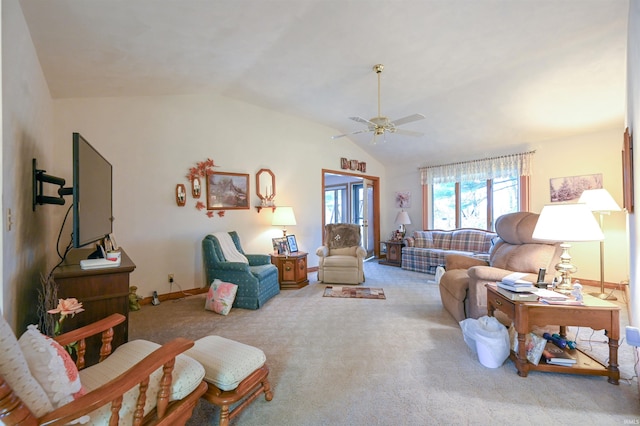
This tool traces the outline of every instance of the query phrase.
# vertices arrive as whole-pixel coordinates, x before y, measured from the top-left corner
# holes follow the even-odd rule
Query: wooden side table
[[[386,247],[386,259],[380,260],[379,263],[381,264],[399,267],[401,267],[402,261],[402,247],[404,247],[404,241],[399,241],[392,240],[390,241],[385,241]]]
[[[620,328],[619,315],[620,307],[603,300],[588,295],[584,296],[585,306],[557,305],[549,305],[539,302],[526,302],[512,301],[498,292],[495,285],[487,284],[487,301],[488,315],[492,317],[496,309],[502,312],[514,322],[518,340],[518,353],[511,352],[510,356],[516,365],[518,373],[521,377],[526,377],[531,370],[573,374],[579,374],[607,376],[609,383],[617,385],[620,377],[618,366],[618,353]],[[609,358],[607,367],[588,355],[576,349],[577,364],[570,367],[547,364],[542,359],[538,365],[527,362],[525,338],[534,325],[560,325],[560,336],[566,339],[566,326],[585,326],[597,330],[604,329],[607,333],[609,348]]]
[[[280,286],[280,289],[298,289],[308,285],[309,281],[307,275],[307,252],[295,252],[287,255],[271,254],[271,263],[275,265],[278,269],[278,278]]]

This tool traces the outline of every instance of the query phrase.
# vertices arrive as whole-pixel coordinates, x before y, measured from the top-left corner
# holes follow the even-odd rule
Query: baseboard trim
[[[600,288],[600,281],[585,279],[577,277],[572,277],[572,282],[577,280],[583,285],[593,287]],[[604,287],[607,289],[624,290],[629,284],[618,283],[604,282]]]
[[[192,295],[200,294],[208,292],[208,288],[196,288],[194,289],[188,289],[188,290],[163,294],[157,295],[160,302],[168,300],[176,300],[187,296]],[[144,297],[139,303],[143,305],[151,304],[152,297]]]

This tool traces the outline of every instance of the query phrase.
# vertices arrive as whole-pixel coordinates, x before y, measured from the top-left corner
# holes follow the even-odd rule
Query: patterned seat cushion
[[[493,233],[489,233],[485,231],[468,229],[458,230],[453,232],[450,247],[451,250],[465,251],[475,253],[488,253],[491,247],[492,239],[497,235]]]
[[[149,354],[161,346],[157,343],[141,340],[135,340],[119,346],[106,360],[80,371],[81,382],[86,388],[88,392],[101,386],[124,372],[143,359]],[[182,354],[176,357],[171,388],[170,400],[181,400],[196,389],[203,380],[205,372],[201,364],[186,355]],[[138,390],[138,385],[125,393],[120,414],[120,424],[132,424]],[[145,404],[145,415],[155,407],[156,396],[159,389],[159,383],[162,376],[162,366],[150,376],[149,386],[146,393],[147,397]],[[110,415],[110,406],[106,405],[90,413],[91,424],[108,424]]]
[[[238,342],[218,336],[206,336],[196,341],[194,346],[185,352],[185,354],[199,361],[205,369],[205,381],[224,391],[235,389],[239,384],[253,372],[264,365],[266,361],[266,357],[263,351],[257,348]]]

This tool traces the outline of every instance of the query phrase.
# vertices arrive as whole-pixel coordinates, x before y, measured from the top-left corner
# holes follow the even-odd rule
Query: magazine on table
[[[539,288],[535,288],[531,291],[543,299],[554,301],[564,301],[569,299],[569,296],[563,294],[558,292],[546,289]]]

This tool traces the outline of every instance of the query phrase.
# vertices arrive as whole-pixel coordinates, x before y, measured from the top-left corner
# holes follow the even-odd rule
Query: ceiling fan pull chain
[[[382,116],[381,115],[381,77],[380,75],[382,71],[383,67],[380,63],[374,67],[378,77],[378,117]]]

